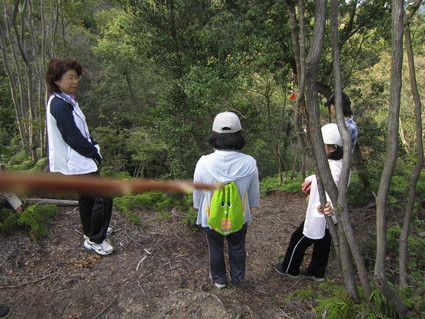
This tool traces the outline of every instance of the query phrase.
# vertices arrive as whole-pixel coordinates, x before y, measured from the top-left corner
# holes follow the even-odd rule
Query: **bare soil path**
[[[247,246],[248,255],[246,284],[238,288],[216,289],[208,278],[208,266],[206,241],[202,232],[193,233],[182,223],[183,213],[173,211],[170,218],[162,219],[160,212],[140,211],[143,222],[140,226],[132,225],[115,211],[112,222],[115,231],[110,238],[115,250],[113,255],[102,257],[84,248],[80,230],[79,212],[72,208],[61,208],[55,220],[51,225],[51,235],[34,244],[26,231],[20,231],[8,236],[0,235],[0,303],[12,307],[11,319],[20,318],[112,319],[163,318],[314,318],[310,305],[285,299],[293,291],[309,285],[317,287],[316,283],[304,278],[297,280],[282,277],[274,271],[273,265],[284,253],[291,234],[303,219],[306,205],[304,195],[274,193],[263,198],[248,229]],[[339,281],[340,273],[332,255],[327,272],[329,276]]]

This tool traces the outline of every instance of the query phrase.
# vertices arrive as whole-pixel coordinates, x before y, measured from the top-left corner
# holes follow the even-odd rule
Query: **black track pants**
[[[246,222],[241,230],[227,236],[224,236],[209,228],[204,228],[206,235],[208,244],[210,267],[211,276],[214,282],[222,284],[226,283],[226,269],[224,251],[224,239],[227,239],[228,246],[230,269],[230,277],[233,284],[240,284],[244,281],[246,265],[246,253],[245,242],[248,225]]]
[[[84,234],[90,238],[90,241],[100,244],[106,237],[106,233],[110,223],[112,215],[112,208],[113,202],[112,198],[100,197],[92,196],[85,194],[79,194],[79,211],[83,229]],[[91,174],[95,179],[98,174]]]
[[[324,276],[329,256],[331,244],[331,236],[329,230],[326,228],[325,236],[321,239],[310,239],[303,234],[304,221],[293,233],[281,268],[283,272],[296,276],[300,273],[300,268],[306,251],[312,244],[313,246],[312,258],[308,268],[309,272],[316,277],[323,278]]]

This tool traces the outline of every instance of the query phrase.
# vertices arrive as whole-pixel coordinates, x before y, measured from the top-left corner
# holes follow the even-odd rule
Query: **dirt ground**
[[[216,289],[208,277],[208,264],[206,240],[202,232],[193,233],[183,223],[183,212],[172,211],[170,218],[160,219],[160,212],[140,211],[143,222],[140,226],[132,225],[115,210],[111,224],[115,231],[109,238],[115,249],[113,254],[102,257],[84,248],[78,212],[74,207],[61,207],[55,220],[51,225],[51,235],[35,243],[29,237],[27,232],[20,231],[8,236],[0,235],[0,303],[12,308],[11,318],[63,318],[70,319],[121,318],[262,318],[315,318],[312,309],[314,301],[301,303],[285,299],[294,291],[309,285],[317,288],[318,284],[306,278],[296,280],[284,277],[275,272],[273,265],[285,251],[291,234],[303,219],[306,206],[304,195],[274,193],[262,197],[261,206],[255,213],[248,229],[247,242],[247,271],[245,285],[237,288],[230,286],[225,289]],[[341,274],[332,255],[327,270],[327,276],[339,283]]]

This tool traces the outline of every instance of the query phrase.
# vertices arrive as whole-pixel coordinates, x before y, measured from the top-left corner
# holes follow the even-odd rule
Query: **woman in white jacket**
[[[78,87],[79,79],[82,74],[82,67],[79,62],[74,59],[68,58],[63,59],[55,58],[50,61],[45,76],[50,95],[47,105],[46,116],[48,138],[49,160],[50,171],[68,175],[83,175],[98,176],[98,167],[102,160],[99,146],[91,136],[88,129],[85,117],[73,95]],[[87,249],[91,249],[102,256],[112,253],[113,249],[106,237],[111,230],[109,226],[112,214],[112,198],[96,197],[87,194],[79,194],[79,209],[84,235],[84,245]]]
[[[234,285],[241,285],[245,279],[246,257],[245,240],[247,229],[247,223],[252,220],[251,213],[253,207],[259,207],[259,188],[258,171],[255,159],[250,156],[240,152],[246,143],[241,131],[242,128],[238,116],[231,112],[223,112],[216,116],[212,128],[213,132],[209,139],[209,143],[214,149],[213,153],[201,157],[198,162],[194,174],[194,181],[202,183],[218,183],[227,184],[235,181],[243,202],[244,224],[241,230],[228,235],[224,236],[212,229],[208,223],[208,212],[213,191],[194,190],[193,195],[194,206],[198,211],[197,224],[204,228],[208,244],[210,267],[210,277],[217,288],[225,288],[227,281],[224,251],[224,239],[226,238],[229,250],[230,278]]]
[[[323,210],[321,206],[316,176],[313,175],[306,178],[302,186],[302,190],[308,193],[307,189],[310,188],[310,192],[305,220],[292,235],[284,259],[275,266],[275,270],[281,274],[293,278],[300,278],[300,268],[307,248],[313,245],[312,257],[308,267],[302,274],[318,282],[324,281],[325,271],[327,265],[331,244],[331,236],[326,222],[325,215],[332,216],[333,222],[337,222],[336,218],[333,213],[333,209],[329,202]],[[322,133],[326,154],[334,181],[338,187],[342,171],[343,161],[343,155],[342,140],[336,123],[331,123],[322,127]],[[327,194],[327,200],[330,200]]]

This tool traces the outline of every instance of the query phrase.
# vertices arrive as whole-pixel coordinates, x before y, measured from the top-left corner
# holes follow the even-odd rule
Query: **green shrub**
[[[316,296],[315,291],[312,286],[308,286],[303,289],[297,289],[294,291],[294,295],[299,299],[304,300],[311,298],[313,298]]]
[[[31,227],[29,234],[32,239],[36,241],[42,237],[50,234],[48,226],[51,221],[57,212],[57,206],[50,204],[46,205],[36,204],[25,209],[20,215],[18,222],[19,225],[25,225]]]
[[[370,301],[370,306],[364,306],[363,312],[367,314],[367,319],[383,318],[381,319],[390,318],[397,318],[396,311],[391,306],[386,299],[378,289],[374,289],[369,299]]]
[[[19,226],[30,226],[29,236],[35,241],[49,234],[49,225],[54,216],[56,216],[57,210],[57,205],[45,205],[37,204],[27,207],[22,213],[18,213],[14,210],[5,208],[0,210],[0,233],[10,233]]]
[[[130,179],[131,177],[129,173],[127,172],[116,172],[107,167],[102,167],[100,171],[100,175],[104,177],[114,178],[119,179]]]
[[[5,233],[3,234],[11,233],[17,228],[17,224],[19,217],[19,213],[12,209],[5,208],[1,208],[3,209],[0,209],[0,233]]]
[[[44,157],[46,158],[42,158],[37,161],[34,166],[30,171],[32,171],[37,172],[46,170],[47,167],[48,169],[48,158]]]
[[[197,210],[193,208],[189,208],[186,212],[186,213],[183,219],[183,224],[187,226],[192,232],[196,232],[201,228],[196,223],[198,212]]]
[[[313,309],[321,314],[315,318],[322,318],[324,313],[326,313],[326,319],[353,319],[357,317],[359,307],[353,297],[348,294],[342,290],[337,292],[329,297],[326,297],[321,295],[317,298],[318,306]]]
[[[139,215],[132,212],[132,209],[136,208],[134,202],[134,196],[126,196],[122,197],[116,197],[113,202],[115,207],[122,215],[124,217],[128,220],[133,224],[136,225],[140,225],[141,221],[140,217]]]
[[[128,219],[134,224],[140,224],[140,217],[136,214],[131,211],[136,210],[146,209],[150,210],[153,209],[157,210],[161,212],[161,219],[167,219],[171,214],[167,211],[179,204],[178,195],[174,195],[165,193],[155,192],[148,192],[135,195],[131,195],[120,197],[114,198],[114,205],[118,211],[119,211]]]
[[[30,161],[30,156],[24,152],[20,152],[13,156],[12,156],[7,164],[7,167],[17,168],[15,167],[20,165],[25,162]]]
[[[365,190],[364,186],[359,177],[357,174],[352,174],[350,179],[350,183],[348,189],[348,201],[355,207],[361,207],[365,205],[369,199],[369,195]]]
[[[283,183],[280,183],[279,175],[272,176],[263,178],[260,182],[260,189],[263,191],[277,190],[277,191],[293,193],[301,193],[301,185],[304,180],[301,173],[297,173],[294,178],[287,178],[283,180]],[[290,172],[287,173],[290,174]]]

